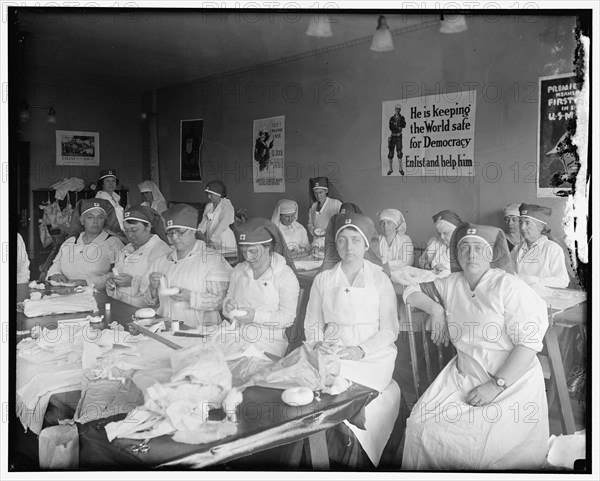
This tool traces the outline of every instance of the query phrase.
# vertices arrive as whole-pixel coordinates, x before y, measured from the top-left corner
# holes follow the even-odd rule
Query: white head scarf
[[[277,204],[273,212],[271,221],[279,227],[281,226],[280,215],[283,214],[294,214],[293,222],[297,221],[298,217],[298,205],[296,201],[287,199],[281,199]]]
[[[140,183],[138,186],[140,193],[147,192],[151,192],[153,197],[153,203],[157,202],[161,200],[166,204],[166,200],[160,191],[158,187],[153,181],[148,180]]]
[[[396,231],[398,235],[404,235],[406,232],[406,223],[402,213],[396,209],[385,209],[377,213],[379,223],[383,220],[388,220],[392,222],[396,225]]]

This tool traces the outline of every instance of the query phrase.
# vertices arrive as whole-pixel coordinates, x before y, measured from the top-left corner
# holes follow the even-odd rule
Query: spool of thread
[[[109,303],[105,303],[105,311],[104,318],[103,320],[106,325],[110,325],[112,321],[111,316],[111,304]]]
[[[171,323],[171,332],[176,332],[180,330],[180,322],[182,321],[176,320],[172,320]]]

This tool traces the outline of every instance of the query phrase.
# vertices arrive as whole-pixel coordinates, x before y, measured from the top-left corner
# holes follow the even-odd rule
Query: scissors
[[[133,453],[145,453],[149,451],[149,445],[148,445],[151,438],[147,438],[138,445],[132,445],[131,449]]]

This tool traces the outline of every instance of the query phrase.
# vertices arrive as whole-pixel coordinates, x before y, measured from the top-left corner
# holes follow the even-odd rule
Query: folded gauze
[[[81,292],[71,294],[55,296],[48,296],[36,301],[30,300],[24,301],[24,314],[28,317],[34,317],[46,315],[72,313],[94,311],[98,311],[98,306],[91,287],[87,287]]]

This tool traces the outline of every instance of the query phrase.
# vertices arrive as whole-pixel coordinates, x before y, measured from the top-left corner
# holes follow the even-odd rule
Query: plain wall
[[[382,53],[372,52],[365,43],[236,75],[161,89],[157,93],[157,110],[161,188],[167,200],[196,202],[207,200],[203,191],[206,181],[221,179],[227,184],[230,198],[236,208],[246,208],[252,216],[270,217],[277,200],[283,197],[295,199],[300,205],[300,221],[306,224],[309,205],[308,178],[325,174],[334,182],[342,200],[357,203],[370,217],[383,208],[398,208],[404,213],[410,235],[416,244],[424,243],[433,234],[432,215],[443,209],[453,209],[465,220],[503,226],[503,206],[515,202],[539,203],[556,209],[552,227],[555,235],[562,236],[561,215],[565,200],[537,198],[534,168],[537,156],[537,92],[539,76],[571,72],[575,42],[571,31],[575,25],[574,17],[522,17],[512,16],[473,17],[466,32],[447,36],[431,28],[394,36],[395,51]],[[475,137],[475,176],[451,179],[382,176],[380,160],[381,116],[382,101],[435,94],[450,95],[456,90],[477,90]],[[282,194],[254,194],[252,180],[253,120],[285,114],[286,193]],[[179,120],[204,118],[204,142],[201,155],[204,172],[204,183],[179,183]]]

